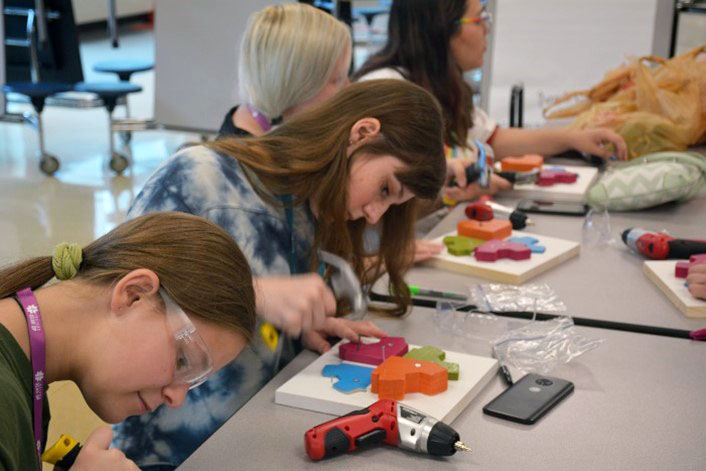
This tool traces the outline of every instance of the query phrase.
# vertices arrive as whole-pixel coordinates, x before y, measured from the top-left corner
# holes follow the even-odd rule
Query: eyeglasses
[[[485,27],[489,28],[492,24],[492,14],[486,11],[487,10],[482,10],[478,16],[472,17],[463,17],[456,21],[456,25],[475,24],[480,24],[482,23]]]
[[[160,289],[160,294],[165,303],[167,314],[167,323],[175,339],[176,349],[175,373],[172,385],[188,385],[192,389],[202,384],[213,370],[213,362],[207,346],[186,314],[171,298],[164,289]]]

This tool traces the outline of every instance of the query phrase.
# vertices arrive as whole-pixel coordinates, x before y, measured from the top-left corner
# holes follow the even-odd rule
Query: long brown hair
[[[82,249],[82,260],[75,280],[98,285],[110,285],[135,269],[146,268],[156,272],[161,285],[178,305],[191,316],[232,330],[251,340],[255,327],[255,297],[250,268],[244,256],[235,242],[223,229],[203,218],[183,213],[165,212],[147,214],[125,222]],[[26,287],[34,289],[41,287],[53,278],[52,257],[46,256],[31,259],[0,271],[0,298],[5,298]]]
[[[370,57],[354,75],[355,79],[375,70],[388,67],[399,68],[406,78],[430,91],[440,102],[446,123],[445,140],[447,144],[454,146],[466,146],[468,131],[472,126],[472,114],[473,108],[472,91],[463,79],[462,72],[451,54],[450,41],[459,31],[458,21],[463,17],[466,9],[466,0],[395,0],[391,6],[388,25],[388,39],[386,45],[377,53]]]
[[[406,311],[410,299],[401,276],[412,262],[409,251],[414,239],[413,226],[416,216],[416,197],[401,205],[390,207],[382,218],[382,230],[377,260],[366,266],[363,239],[365,220],[346,221],[347,187],[350,165],[356,154],[393,155],[407,165],[394,176],[418,198],[434,200],[445,182],[446,170],[443,149],[443,121],[438,103],[429,92],[414,84],[397,80],[374,80],[350,85],[325,103],[299,114],[264,136],[251,138],[231,138],[209,143],[212,149],[235,158],[256,174],[267,190],[275,194],[291,194],[299,204],[314,199],[318,204],[317,227],[313,249],[321,248],[337,254],[350,261],[356,273],[364,283],[371,283],[380,276],[384,268],[388,273],[397,305],[390,313],[400,315]],[[351,128],[359,120],[368,116],[380,120],[380,134],[363,145],[349,159],[347,155]],[[311,268],[315,269],[318,261],[312,252]]]

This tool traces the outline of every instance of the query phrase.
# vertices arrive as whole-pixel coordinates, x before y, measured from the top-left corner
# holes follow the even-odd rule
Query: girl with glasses
[[[474,158],[477,153],[475,141],[485,146],[487,153],[499,159],[506,156],[533,153],[548,155],[556,154],[572,149],[608,158],[615,152],[620,159],[626,159],[627,153],[624,140],[611,130],[597,129],[582,131],[570,131],[562,129],[536,129],[502,128],[482,110],[473,105],[471,88],[463,81],[463,73],[482,66],[491,19],[482,0],[394,0],[390,11],[387,43],[381,51],[370,58],[353,77],[358,80],[389,78],[409,80],[429,90],[440,102],[446,123],[445,138],[448,156]],[[484,193],[476,183],[471,185],[445,188],[444,195],[454,201],[474,199]],[[489,193],[510,188],[510,183],[500,177],[492,175]]]
[[[0,270],[0,470],[41,470],[39,457],[46,445],[49,409],[45,394],[46,385],[61,379],[76,382],[90,408],[103,420],[112,424],[162,406],[175,407],[182,405],[188,390],[234,359],[252,338],[255,325],[255,298],[250,269],[239,247],[223,229],[201,217],[180,213],[154,213],[127,221],[82,249],[78,244],[59,244],[53,256],[39,257]],[[84,443],[71,470],[138,470],[137,466],[116,449],[108,450],[112,434],[108,427],[98,428]],[[55,277],[59,282],[48,284]]]

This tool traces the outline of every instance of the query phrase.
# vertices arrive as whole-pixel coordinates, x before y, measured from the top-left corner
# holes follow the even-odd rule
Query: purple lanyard
[[[270,121],[258,110],[249,104],[245,105],[253,118],[258,124],[262,130],[266,132],[270,130],[272,126]]]
[[[33,415],[34,421],[34,435],[40,471],[42,466],[41,461],[41,449],[43,434],[43,404],[45,385],[45,338],[38,303],[35,296],[30,288],[26,288],[17,292],[16,295],[23,309],[27,322],[30,346],[30,356],[33,373],[33,395],[34,411]]]

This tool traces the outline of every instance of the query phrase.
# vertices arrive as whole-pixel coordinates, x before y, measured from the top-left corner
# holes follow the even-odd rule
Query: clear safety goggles
[[[166,306],[166,317],[168,326],[175,339],[176,351],[175,372],[173,385],[188,385],[192,389],[202,384],[213,370],[213,362],[207,346],[186,314],[171,298],[164,289],[160,289],[160,294]]]

